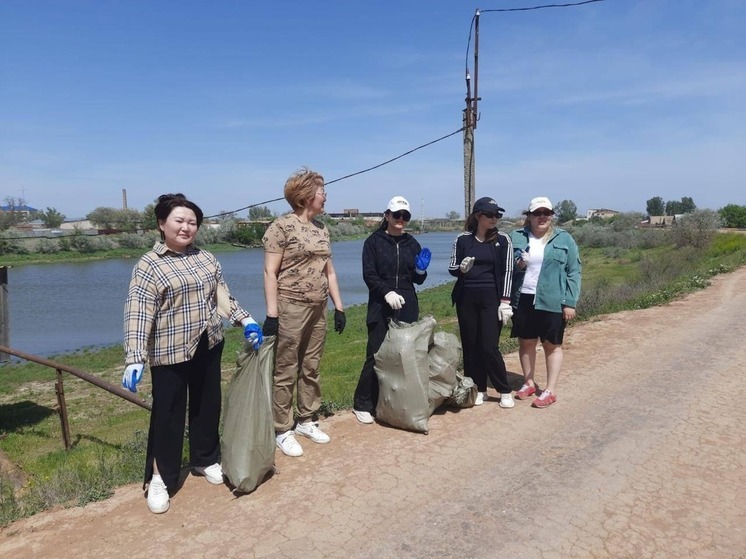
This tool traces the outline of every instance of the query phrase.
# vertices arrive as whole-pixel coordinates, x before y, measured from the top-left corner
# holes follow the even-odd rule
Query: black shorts
[[[512,318],[512,324],[511,337],[526,339],[541,339],[555,345],[562,345],[566,322],[561,313],[538,310],[534,309],[534,295],[521,293],[518,306]]]

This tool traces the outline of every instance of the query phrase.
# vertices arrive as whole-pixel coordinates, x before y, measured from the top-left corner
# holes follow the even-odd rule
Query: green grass
[[[0,526],[56,505],[77,505],[107,497],[117,485],[141,481],[145,456],[145,441],[149,417],[147,411],[67,374],[64,381],[73,447],[67,452],[63,448],[54,387],[55,371],[32,363],[11,363],[0,367],[0,449],[25,477],[20,489],[11,480],[11,471],[0,471]],[[603,313],[662,304],[691,291],[705,287],[713,275],[730,271],[746,263],[746,235],[730,233],[718,235],[707,249],[660,247],[648,249],[583,249],[583,293],[579,310],[581,320]],[[331,319],[321,366],[323,412],[329,413],[350,407],[366,348],[365,304],[346,309],[347,327],[343,334],[334,333]],[[120,384],[123,358],[121,345],[57,356],[51,359],[97,375],[114,384]],[[456,315],[450,299],[452,282],[420,292],[421,315],[434,315],[441,330],[457,333]],[[223,355],[223,379],[226,384],[235,372],[236,355],[244,343],[240,328],[226,330],[226,345]],[[509,329],[505,329],[500,344],[504,353],[515,349],[515,341],[508,338]],[[150,376],[146,373],[138,394],[145,399],[150,398]]]

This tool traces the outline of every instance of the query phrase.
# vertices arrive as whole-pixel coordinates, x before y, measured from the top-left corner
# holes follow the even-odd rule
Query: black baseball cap
[[[497,217],[501,217],[505,209],[499,206],[495,200],[489,197],[484,197],[477,200],[474,204],[472,212],[473,214],[479,212],[491,212],[501,214]]]

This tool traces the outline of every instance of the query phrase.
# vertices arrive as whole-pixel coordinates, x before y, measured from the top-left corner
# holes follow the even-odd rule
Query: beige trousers
[[[297,385],[297,406],[299,423],[315,418],[321,404],[321,395],[319,377],[319,365],[323,354],[327,325],[327,300],[313,307],[278,299],[278,316],[279,320],[273,388],[273,414],[276,433],[280,434],[293,428],[293,396]]]

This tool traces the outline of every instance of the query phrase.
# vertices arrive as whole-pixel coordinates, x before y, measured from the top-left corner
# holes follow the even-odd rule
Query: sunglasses
[[[503,215],[499,212],[490,212],[484,211],[486,212],[480,212],[481,215],[489,219],[498,218],[499,218]]]
[[[391,213],[391,215],[395,220],[399,220],[402,219],[405,221],[409,221],[411,220],[411,216],[410,212],[409,212],[405,210],[401,211],[396,211]]]
[[[543,210],[545,211],[536,211],[532,212],[532,215],[538,217],[542,216],[544,217],[553,216],[554,212],[547,210]]]

